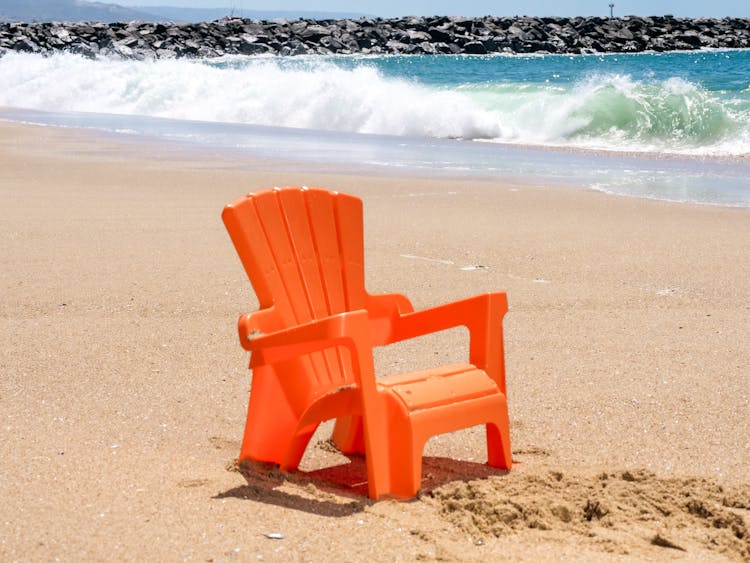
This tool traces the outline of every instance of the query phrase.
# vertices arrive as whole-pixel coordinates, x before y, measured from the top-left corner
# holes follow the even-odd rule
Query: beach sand
[[[236,162],[225,156],[103,138],[79,131],[0,123],[0,340],[0,560],[302,561],[521,560],[738,560],[750,558],[750,210],[615,197],[582,189],[554,188],[492,180],[396,175],[349,175],[272,163]],[[418,309],[485,291],[507,290],[511,307],[504,324],[514,467],[509,473],[485,467],[483,431],[472,429],[431,439],[426,448],[424,493],[415,502],[371,502],[361,495],[364,472],[361,460],[349,461],[330,449],[324,424],[305,455],[302,473],[291,475],[251,468],[244,477],[236,468],[251,374],[236,335],[237,315],[257,308],[255,298],[219,217],[224,204],[256,188],[295,184],[315,185],[356,194],[364,199],[368,291],[406,293]],[[376,353],[380,374],[465,359],[465,334],[452,331]],[[340,485],[344,477],[360,486]]]

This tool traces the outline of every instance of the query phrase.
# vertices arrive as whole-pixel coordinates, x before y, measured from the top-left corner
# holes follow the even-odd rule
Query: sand
[[[487,179],[337,173],[281,163],[256,163],[182,149],[133,143],[74,131],[0,123],[0,340],[0,561],[102,560],[277,561],[546,560],[741,560],[750,558],[750,210],[615,197],[576,188],[554,188]],[[426,444],[423,493],[413,502],[371,502],[362,496],[362,460],[348,460],[331,449],[325,424],[307,451],[300,474],[288,475],[260,468],[236,471],[251,372],[236,336],[236,316],[256,308],[256,300],[219,218],[224,204],[250,190],[284,184],[316,185],[358,194],[365,202],[367,283],[370,292],[403,291],[419,308],[490,290],[507,290],[511,308],[504,325],[514,468],[509,474],[486,467],[482,433],[478,428],[438,437]],[[465,335],[452,331],[376,353],[380,374],[465,359]]]

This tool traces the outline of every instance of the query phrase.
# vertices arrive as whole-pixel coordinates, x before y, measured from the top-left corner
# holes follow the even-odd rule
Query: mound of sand
[[[430,492],[423,500],[434,505],[445,519],[482,542],[486,536],[502,537],[514,534],[542,534],[547,537],[575,534],[580,544],[615,554],[659,555],[653,549],[671,549],[685,552],[708,551],[739,559],[750,559],[750,534],[746,520],[750,512],[750,486],[723,487],[710,480],[699,478],[660,478],[646,470],[607,472],[590,475],[575,475],[552,471],[542,474],[531,474],[520,471],[468,482],[453,482]]]

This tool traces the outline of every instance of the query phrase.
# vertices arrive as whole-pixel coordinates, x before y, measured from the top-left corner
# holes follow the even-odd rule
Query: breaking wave
[[[686,78],[635,78],[630,73],[584,73],[568,82],[497,80],[462,82],[423,81],[407,74],[389,73],[364,56],[342,65],[332,58],[236,58],[217,60],[165,60],[135,61],[108,59],[91,60],[68,53],[48,57],[10,52],[0,59],[0,105],[51,111],[93,112],[368,133],[479,140],[561,147],[716,155],[750,155],[750,89],[735,91],[710,90]]]

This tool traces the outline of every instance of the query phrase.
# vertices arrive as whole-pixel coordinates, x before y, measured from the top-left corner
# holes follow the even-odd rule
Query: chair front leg
[[[253,369],[252,387],[248,404],[246,424],[240,454],[240,461],[249,458],[258,461],[270,462],[279,464],[283,461],[286,451],[286,445],[293,437],[298,421],[287,400],[275,374],[273,367],[269,366],[259,366]],[[268,424],[268,420],[274,420],[273,426]]]

